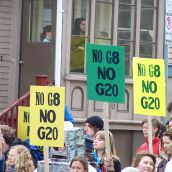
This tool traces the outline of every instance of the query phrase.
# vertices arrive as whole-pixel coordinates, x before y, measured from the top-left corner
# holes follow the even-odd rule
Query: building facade
[[[102,103],[94,101],[87,100],[86,85],[85,43],[89,42],[92,43],[125,46],[125,104],[109,103],[109,110],[110,128],[114,135],[117,152],[121,158],[123,166],[129,165],[136,148],[143,141],[140,121],[146,117],[133,113],[133,92],[132,69],[132,61],[133,57],[164,58],[164,0],[63,0],[63,10],[62,41],[61,50],[62,54],[61,73],[61,85],[66,87],[66,103],[70,108],[72,113],[75,118],[78,125],[82,125],[87,117],[96,114],[103,117],[103,112]],[[55,40],[56,28],[57,13],[62,11],[57,11],[57,0],[0,0],[0,95],[0,110],[5,108],[26,92],[29,91],[30,84],[34,84],[34,75],[44,74],[48,75],[50,79],[54,79],[54,70],[56,45],[59,40]],[[44,42],[40,39],[46,25],[51,26],[51,34],[52,38],[50,42]],[[169,46],[169,71],[171,70],[172,56],[172,48]],[[170,95],[171,91],[170,85],[171,81],[169,76],[167,95]],[[172,101],[167,96],[167,102]]]

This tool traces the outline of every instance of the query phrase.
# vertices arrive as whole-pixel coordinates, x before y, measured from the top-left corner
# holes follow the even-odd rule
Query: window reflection
[[[46,42],[50,42],[51,40],[51,34],[52,16],[52,0],[30,0],[30,41],[33,42],[39,42],[41,41]]]
[[[95,43],[100,44],[111,44],[112,36],[112,5],[112,1],[110,0],[100,0],[102,1],[97,1],[96,4],[95,25]]]
[[[134,24],[135,20],[134,16],[135,10],[135,1],[133,0],[119,0],[119,8],[118,25],[118,45],[124,46],[125,48],[125,75],[127,76],[131,76],[132,71],[131,70],[132,63],[132,59],[134,52],[133,53],[134,47]]]
[[[89,1],[87,0],[73,0],[73,12],[72,25],[72,29],[71,34],[72,32],[71,41],[71,49],[70,68],[70,72],[83,73],[85,72],[85,43],[87,42],[88,38],[88,31],[89,5],[88,6]]]
[[[151,57],[149,58],[155,57],[155,47],[156,49],[155,43],[156,25],[156,8],[157,2],[153,0],[150,0],[148,4],[148,2],[147,0],[143,0],[141,6],[141,15],[140,32],[140,57]]]

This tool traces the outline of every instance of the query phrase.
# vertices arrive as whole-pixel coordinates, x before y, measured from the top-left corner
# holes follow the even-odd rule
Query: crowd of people
[[[105,138],[104,123],[101,117],[94,115],[86,119],[84,127],[85,135],[90,137],[86,137],[89,142],[91,137],[93,150],[90,154],[92,155],[92,159],[97,165],[91,163],[90,158],[88,155],[89,153],[82,156],[78,156],[73,158],[70,162],[70,172],[105,172],[109,171],[118,172],[172,172],[172,113],[172,103],[170,103],[168,107],[168,111],[171,116],[167,122],[163,126],[157,118],[152,118],[152,141],[153,153],[149,153],[148,134],[148,121],[144,120],[142,123],[143,130],[143,134],[145,138],[145,142],[136,150],[136,154],[133,159],[131,166],[123,169],[121,167],[121,162],[119,157],[116,152],[113,134],[109,130],[109,145],[105,144]],[[2,143],[0,152],[2,152],[2,156],[0,158],[0,172],[32,172],[37,170],[37,161],[31,151],[29,146],[25,142],[18,138],[16,136],[14,129],[6,125],[0,125],[1,134],[0,137]],[[65,113],[65,118],[66,120],[70,119],[73,124],[75,123],[72,117],[69,118],[69,110]],[[107,145],[110,151],[110,156],[107,156],[106,147]]]

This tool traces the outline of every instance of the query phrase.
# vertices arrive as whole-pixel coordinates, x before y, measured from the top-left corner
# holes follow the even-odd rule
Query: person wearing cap
[[[92,116],[86,119],[85,124],[85,128],[84,128],[86,136],[87,135],[89,135],[94,138],[96,133],[100,130],[103,130],[104,125],[104,121],[99,116],[93,115],[95,116]]]

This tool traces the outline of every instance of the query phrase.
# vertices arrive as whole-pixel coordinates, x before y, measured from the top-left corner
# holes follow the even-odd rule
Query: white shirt
[[[172,172],[172,158],[167,164],[164,172]]]

